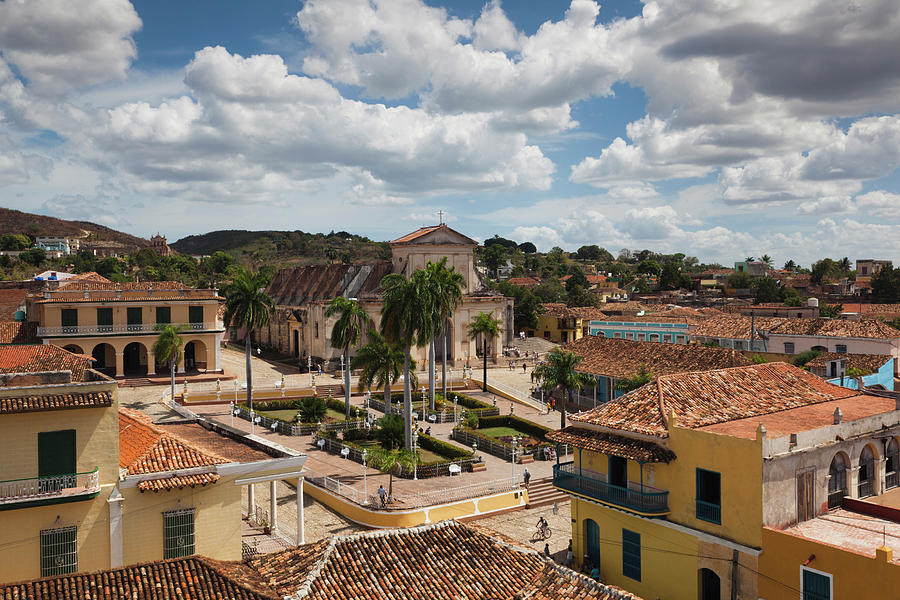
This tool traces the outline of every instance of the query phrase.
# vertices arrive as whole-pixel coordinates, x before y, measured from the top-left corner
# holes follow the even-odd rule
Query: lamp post
[[[237,404],[238,402],[238,397],[237,393],[239,385],[239,384],[237,379],[233,380],[234,392],[235,396],[234,399],[234,403]]]
[[[415,427],[412,433],[413,447],[414,469],[414,480],[417,480],[417,449],[418,433]]]
[[[454,423],[458,423],[459,419],[457,410],[458,398],[458,397],[454,395],[454,401],[453,399],[454,405]]]
[[[367,449],[364,448],[361,455],[363,463],[364,469],[364,504],[368,504],[367,485]]]
[[[307,360],[307,364],[309,371],[309,384],[311,388],[313,386],[312,365],[312,360],[311,356],[308,356]]]
[[[519,438],[517,436],[513,436],[511,441],[512,447],[512,474],[513,482],[515,482],[516,474],[515,468],[516,460],[516,453],[519,442]]]
[[[281,395],[283,399],[285,396],[285,377],[283,373],[281,376],[281,381],[280,385],[281,389]]]
[[[235,408],[235,403],[231,401],[230,406],[230,413],[231,427],[233,428],[234,424]]]
[[[477,447],[478,449],[477,441],[473,441],[472,445],[473,457],[474,459],[476,452],[477,454]]]
[[[423,422],[426,421],[426,405],[425,400],[426,394],[426,390],[425,386],[421,386],[422,394],[422,418]]]
[[[251,425],[250,430],[250,434],[253,435],[254,433],[255,417],[254,412],[251,407],[250,412],[250,421]]]

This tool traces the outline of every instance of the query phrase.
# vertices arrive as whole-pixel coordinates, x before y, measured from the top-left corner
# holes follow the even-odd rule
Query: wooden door
[[[798,523],[815,517],[815,489],[814,485],[815,479],[815,470],[808,470],[797,474],[797,505]]]

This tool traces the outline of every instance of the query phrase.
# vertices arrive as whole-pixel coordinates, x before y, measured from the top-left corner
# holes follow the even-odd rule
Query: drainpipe
[[[583,477],[582,472],[582,449],[580,446],[578,449],[579,475],[579,478]]]

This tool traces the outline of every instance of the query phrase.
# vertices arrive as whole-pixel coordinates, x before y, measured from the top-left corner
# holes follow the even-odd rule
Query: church
[[[463,301],[447,323],[447,366],[458,367],[468,366],[477,367],[481,362],[482,341],[470,339],[466,328],[479,312],[488,312],[501,321],[501,335],[488,342],[488,361],[496,363],[504,347],[513,341],[513,300],[490,288],[475,268],[474,250],[479,243],[443,224],[421,228],[390,242],[392,260],[361,264],[323,264],[282,269],[276,274],[267,291],[277,305],[268,327],[254,332],[254,341],[294,356],[305,366],[309,356],[317,364],[325,363],[331,368],[339,367],[341,349],[331,348],[330,335],[336,318],[325,319],[324,313],[329,301],[338,296],[357,299],[373,320],[375,329],[379,327],[382,304],[380,288],[380,280],[389,273],[400,273],[408,277],[429,261],[435,262],[446,256],[448,267],[454,267],[464,278]],[[413,355],[421,370],[426,363],[427,348],[413,348]],[[443,350],[440,338],[436,343],[436,360],[441,361]],[[355,348],[351,348],[351,356],[355,354]],[[364,337],[361,346],[369,340]]]

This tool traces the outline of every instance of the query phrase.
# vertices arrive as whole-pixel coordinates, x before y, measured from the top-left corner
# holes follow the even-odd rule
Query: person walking
[[[549,546],[549,543],[545,543],[544,552],[544,553],[547,558],[551,558],[551,554]]]
[[[523,374],[525,374],[527,371],[527,367],[525,362],[523,362],[522,366],[523,370]]]
[[[526,490],[528,489],[529,483],[531,478],[531,474],[526,467],[523,474],[523,479]]]
[[[574,562],[574,556],[572,544],[572,539],[570,539],[569,542],[566,554],[565,562],[565,566],[571,568]]]
[[[380,484],[377,492],[380,499],[381,507],[384,508],[386,507],[386,503],[387,491],[382,487],[384,486]]]

